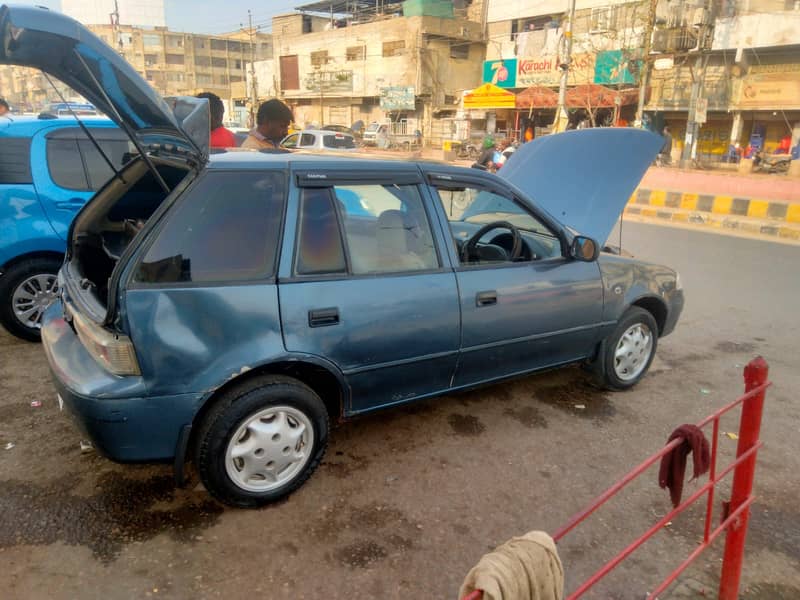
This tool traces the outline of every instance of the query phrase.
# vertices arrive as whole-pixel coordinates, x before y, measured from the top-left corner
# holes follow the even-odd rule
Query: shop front
[[[515,110],[515,93],[491,83],[487,83],[464,94],[462,101],[462,107],[470,123],[470,129],[467,136],[473,138],[485,136],[506,137],[510,135],[509,126],[513,121]]]

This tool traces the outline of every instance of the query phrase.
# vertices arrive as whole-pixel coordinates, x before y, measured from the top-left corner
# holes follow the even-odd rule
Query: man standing
[[[4,116],[10,112],[10,108],[8,104],[4,99],[0,98],[0,116]]]
[[[660,159],[662,164],[668,165],[671,163],[672,141],[672,137],[670,133],[669,127],[665,126],[663,129],[663,134],[664,142],[660,152]]]
[[[261,104],[258,110],[256,118],[257,126],[251,130],[241,147],[252,149],[278,149],[280,142],[287,136],[289,124],[293,121],[293,115],[291,109],[278,99],[271,99]]]
[[[215,148],[229,148],[237,146],[234,134],[229,130],[223,126],[224,110],[224,105],[222,101],[215,93],[205,92],[197,95],[198,98],[203,98],[207,99],[209,103],[210,119],[210,147]]]

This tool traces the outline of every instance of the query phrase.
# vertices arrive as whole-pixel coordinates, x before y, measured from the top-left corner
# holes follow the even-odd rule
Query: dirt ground
[[[718,261],[719,242],[709,246],[703,259],[677,252],[674,231],[630,225],[629,242],[646,259],[649,252],[680,268],[685,287],[714,289],[694,296],[675,335],[664,339],[650,374],[634,391],[612,394],[596,390],[578,369],[571,368],[390,410],[342,425],[334,431],[325,461],[309,482],[287,500],[260,510],[233,510],[217,504],[193,478],[187,489],[173,489],[170,465],[122,466],[80,449],[78,432],[57,405],[41,348],[0,333],[0,597],[9,599],[226,598],[389,598],[456,598],[461,579],[485,552],[511,537],[536,528],[552,532],[620,476],[663,444],[675,426],[699,420],[742,392],[742,365],[759,352],[769,360],[776,385],[769,393],[762,434],[767,444],[759,459],[755,505],[748,540],[741,598],[748,600],[800,598],[800,509],[797,502],[797,439],[800,411],[795,391],[800,381],[795,355],[797,323],[787,321],[793,308],[773,305],[757,294],[767,291],[753,268],[754,297],[736,297],[710,278],[706,262]],[[671,508],[668,494],[659,488],[653,468],[622,495],[559,543],[569,591]],[[704,503],[673,522],[586,597],[609,599],[641,599],[693,549],[701,535]],[[716,596],[722,539],[661,598],[698,598]],[[736,442],[721,436],[722,463],[733,454]],[[736,418],[727,418],[720,430],[737,431]],[[754,322],[752,304],[769,308]],[[800,248],[780,247],[797,258]]]

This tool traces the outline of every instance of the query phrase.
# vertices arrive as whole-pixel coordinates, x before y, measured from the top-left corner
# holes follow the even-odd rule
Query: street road
[[[77,431],[56,406],[41,347],[0,335],[0,596],[13,599],[224,598],[345,598],[455,598],[462,578],[484,552],[509,538],[535,528],[552,532],[632,466],[660,447],[678,424],[696,422],[741,393],[743,364],[759,353],[768,360],[775,385],[768,393],[763,428],[764,448],[756,475],[757,500],[748,538],[742,598],[749,600],[800,598],[800,508],[797,501],[800,365],[797,355],[800,247],[652,225],[625,223],[622,244],[637,256],[679,269],[688,301],[677,331],[660,342],[656,363],[639,387],[623,394],[596,391],[578,369],[567,369],[380,413],[337,428],[323,466],[304,487],[285,502],[257,511],[224,510],[193,482],[186,490],[172,490],[169,466],[118,466],[79,448]],[[671,507],[667,493],[658,488],[654,469],[620,498],[569,535],[559,547],[570,590]],[[688,554],[702,534],[702,506],[679,519],[639,550],[589,598],[639,599]],[[697,598],[703,590],[709,597],[719,571],[720,542],[669,591],[668,598]],[[737,442],[722,435],[723,461],[731,456]],[[737,431],[735,417],[722,421],[722,431]]]

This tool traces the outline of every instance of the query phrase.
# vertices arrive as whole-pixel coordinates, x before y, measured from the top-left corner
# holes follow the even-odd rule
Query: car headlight
[[[682,290],[683,288],[681,280],[679,273],[676,272],[675,286],[675,290]]]

